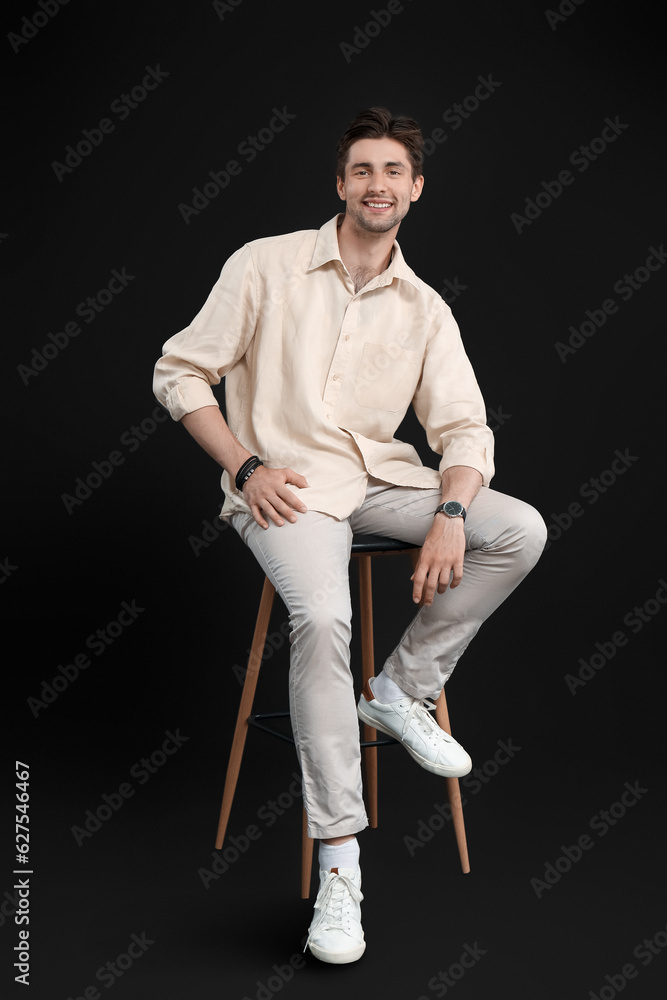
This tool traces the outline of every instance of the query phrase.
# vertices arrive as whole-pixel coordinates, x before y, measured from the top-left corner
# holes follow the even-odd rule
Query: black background
[[[662,270],[644,271],[627,302],[615,286],[665,240],[663,94],[658,25],[648,4],[566,3],[552,27],[541,2],[404,3],[380,31],[372,27],[356,52],[344,49],[383,6],[341,0],[333,5],[237,0],[233,6],[207,2],[82,4],[72,0],[36,30],[23,22],[43,9],[27,3],[5,7],[2,32],[35,36],[3,44],[9,101],[1,249],[8,318],[2,379],[7,449],[2,586],[8,700],[17,725],[5,770],[1,988],[51,1000],[112,992],[111,997],[324,998],[366,992],[409,1000],[446,995],[437,974],[456,966],[467,944],[482,957],[446,993],[465,998],[662,998],[666,971],[662,691],[665,555],[662,509],[664,364],[660,350]],[[228,255],[249,239],[323,225],[340,207],[334,185],[335,142],[356,111],[378,102],[448,135],[425,160],[425,192],[400,229],[407,262],[451,303],[497,431],[497,488],[534,503],[548,522],[551,543],[531,576],[480,632],[447,688],[454,731],[481,768],[502,741],[521,749],[484,784],[464,790],[472,873],[461,875],[452,830],[440,829],[418,849],[412,841],[446,798],[440,783],[392,747],[380,758],[380,828],[361,835],[367,953],[358,964],[337,968],[299,957],[313,903],[299,900],[300,800],[288,793],[296,763],[292,748],[251,732],[228,832],[247,848],[205,889],[199,869],[210,868],[224,773],[262,575],[233,531],[211,532],[221,500],[217,468],[175,423],[157,420],[150,378],[162,344],[198,312]],[[31,765],[30,992],[13,984],[13,759]],[[409,565],[391,559],[375,577],[377,658],[388,655],[410,616]],[[123,268],[133,280],[62,349],[42,348]],[[260,678],[258,708],[285,704],[286,652],[278,639]],[[180,207],[232,158],[242,163],[241,173],[186,225]],[[519,233],[511,217],[568,167],[574,180]],[[52,166],[107,116],[116,128],[59,180]],[[619,308],[563,362],[555,349],[610,297]],[[167,76],[123,121],[109,107],[157,65]],[[628,127],[582,172],[568,158],[617,118]],[[243,140],[269,125],[277,107],[295,116],[251,162],[237,151]],[[442,116],[491,75],[494,90],[455,130]],[[134,793],[88,837],[74,832],[125,782]],[[142,609],[98,656],[86,640],[118,619],[123,603]],[[120,977],[95,978],[99,969],[126,952],[133,934],[152,942]],[[135,766],[177,732],[188,739],[143,782]],[[115,451],[118,464],[78,503],[66,498]],[[603,837],[597,815],[622,800],[626,783],[640,787],[633,805],[616,806]],[[591,848],[568,868],[563,852],[586,834]],[[62,669],[84,653],[90,664],[65,683]],[[561,877],[547,889],[535,883],[560,858]],[[427,456],[416,421],[407,420],[403,433]],[[286,614],[278,601],[270,629],[278,636]],[[271,825],[263,820],[279,797],[287,806]],[[567,684],[596,653],[585,684]],[[250,823],[261,833],[255,842],[241,839]],[[656,954],[634,949],[654,938]]]

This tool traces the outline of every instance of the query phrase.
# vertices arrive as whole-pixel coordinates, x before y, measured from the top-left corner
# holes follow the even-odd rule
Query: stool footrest
[[[293,736],[287,735],[272,727],[264,724],[263,720],[268,719],[289,718],[289,711],[282,711],[280,712],[254,713],[248,717],[247,723],[257,728],[293,745],[295,742]],[[363,749],[370,747],[382,746],[396,744],[396,740],[392,738],[370,741],[361,741],[359,746]]]
[[[289,717],[289,712],[274,712],[268,713],[253,714],[248,717],[247,723],[295,746],[294,736],[285,734],[270,726],[265,725],[261,720],[265,719],[282,718]]]

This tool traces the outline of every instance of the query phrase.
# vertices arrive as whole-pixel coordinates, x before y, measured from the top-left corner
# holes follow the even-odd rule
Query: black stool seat
[[[392,551],[396,552],[419,547],[413,543],[408,543],[392,538],[371,534],[355,534],[352,543],[352,554],[361,554],[382,551]]]

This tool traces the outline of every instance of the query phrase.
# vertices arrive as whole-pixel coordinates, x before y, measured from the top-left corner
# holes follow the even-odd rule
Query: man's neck
[[[350,274],[365,276],[364,284],[384,271],[388,266],[391,258],[394,241],[398,230],[398,225],[386,233],[374,233],[359,229],[350,220],[346,214],[337,230],[339,251],[344,264]],[[355,277],[355,285],[359,284]]]

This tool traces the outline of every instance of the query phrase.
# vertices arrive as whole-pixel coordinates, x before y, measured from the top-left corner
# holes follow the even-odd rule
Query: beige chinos
[[[362,794],[358,718],[350,664],[351,610],[348,570],[353,533],[378,534],[418,545],[424,543],[441,497],[440,490],[395,486],[369,478],[366,499],[348,518],[341,520],[313,510],[297,516],[297,522],[262,529],[248,513],[233,513],[232,523],[280,594],[289,613],[291,646],[289,683],[291,719],[302,775],[309,836],[326,839],[358,832],[368,825]],[[540,514],[527,503],[482,486],[469,508],[465,525],[466,548],[462,583],[456,588],[434,596],[433,605],[421,607],[383,667],[390,677],[410,695],[419,698],[436,698],[479,627],[509,595],[535,565],[546,542],[546,527]],[[410,602],[410,589],[406,586],[406,604]]]

